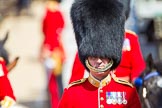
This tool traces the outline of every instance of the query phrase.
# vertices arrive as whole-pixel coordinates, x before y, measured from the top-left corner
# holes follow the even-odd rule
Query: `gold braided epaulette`
[[[115,74],[113,74],[112,77],[113,78],[115,82],[122,84],[127,85],[133,88],[134,87],[133,84],[132,84],[129,82],[125,80],[117,78]]]
[[[130,30],[126,29],[126,32],[132,34],[134,35],[132,36],[136,36],[138,35],[134,32]]]
[[[67,89],[71,87],[72,86],[79,84],[80,84],[86,81],[87,78],[82,78],[84,79],[77,80],[73,82],[68,85]]]
[[[133,85],[129,82],[122,79],[119,79],[119,77],[117,82],[123,84],[127,85],[133,88]]]

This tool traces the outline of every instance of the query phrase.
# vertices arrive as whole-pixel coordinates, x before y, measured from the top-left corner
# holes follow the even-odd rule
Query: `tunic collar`
[[[90,74],[88,78],[88,80],[93,86],[98,87],[103,87],[107,85],[108,85],[111,80],[111,78],[110,74],[105,78],[104,79],[100,81],[95,78]]]

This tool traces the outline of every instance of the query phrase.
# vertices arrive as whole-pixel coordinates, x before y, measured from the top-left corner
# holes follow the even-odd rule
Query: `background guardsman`
[[[125,9],[124,11],[123,5],[120,1],[116,0],[76,0],[72,6],[71,11],[71,15],[77,44],[79,57],[83,65],[90,73],[89,77],[74,82],[69,85],[65,90],[59,105],[59,108],[90,108],[88,107],[95,108],[141,108],[141,106],[138,95],[135,88],[127,81],[122,80],[116,77],[114,70],[119,64],[121,59],[122,53],[122,47],[124,39]]]
[[[125,80],[129,81],[133,83],[136,83],[136,78],[140,77],[139,76],[145,68],[145,62],[143,56],[141,52],[140,44],[139,43],[138,36],[133,32],[129,30],[125,30],[124,43],[123,42],[122,56],[121,61],[119,65],[116,70],[116,74],[118,78],[119,77]],[[74,81],[82,78],[87,76],[86,71],[84,67],[81,63],[79,59],[78,52],[75,57],[75,58],[72,71],[71,77],[69,83],[70,81],[70,83]],[[132,0],[122,0],[122,2],[124,5],[125,9],[126,19],[129,17],[130,5],[130,1]]]
[[[0,41],[0,108],[10,108],[16,103],[16,99],[14,95],[14,93],[12,87],[8,78],[8,72],[12,70],[16,65],[19,58],[20,57],[16,57],[16,59],[14,61],[10,62],[9,61],[9,56],[8,52],[5,48],[5,44],[8,39],[9,32],[7,32],[5,38],[1,40]]]
[[[16,99],[13,92],[12,87],[9,80],[7,76],[8,72],[8,71],[6,67],[5,61],[1,56],[0,58],[0,102],[1,108],[8,108],[12,107],[15,103]]]
[[[59,101],[63,91],[62,78],[62,69],[64,62],[65,58],[65,54],[64,49],[61,38],[62,38],[62,32],[64,28],[64,19],[63,14],[60,9],[60,4],[61,0],[47,0],[47,4],[45,16],[43,17],[42,26],[42,32],[43,30],[44,37],[41,48],[40,54],[40,58],[45,67],[47,75],[48,85],[48,89],[50,98],[51,108],[57,108]]]

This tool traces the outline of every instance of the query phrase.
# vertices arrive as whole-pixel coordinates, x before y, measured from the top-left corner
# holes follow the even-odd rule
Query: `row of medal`
[[[123,104],[127,104],[126,96],[126,92],[106,92],[106,103],[109,104],[115,104],[113,105],[119,104],[119,105]]]

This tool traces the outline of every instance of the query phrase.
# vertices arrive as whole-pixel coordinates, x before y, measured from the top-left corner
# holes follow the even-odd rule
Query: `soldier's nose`
[[[102,59],[98,58],[97,61],[99,63],[103,62],[102,61]]]

